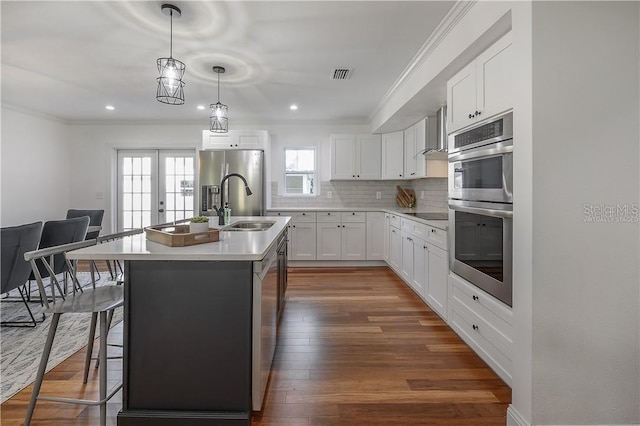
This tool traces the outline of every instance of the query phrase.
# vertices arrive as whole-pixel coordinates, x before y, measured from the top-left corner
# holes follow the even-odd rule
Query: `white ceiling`
[[[173,20],[173,57],[186,63],[185,105],[179,106],[166,105],[155,100],[157,71],[156,58],[169,56],[170,18],[161,12],[162,1],[1,1],[2,103],[73,122],[109,120],[143,122],[156,120],[187,123],[208,122],[208,105],[217,101],[216,75],[211,71],[214,65],[224,66],[228,71],[220,77],[220,100],[229,106],[230,129],[234,123],[312,121],[332,121],[366,123],[384,96],[455,2],[427,1],[229,1],[176,1],[172,3],[182,9],[182,17]],[[334,81],[329,78],[335,67],[353,68],[350,80]],[[288,109],[293,102],[300,107],[294,112]],[[107,103],[116,107],[114,111],[105,110]],[[197,105],[207,105],[207,110],[196,110]]]

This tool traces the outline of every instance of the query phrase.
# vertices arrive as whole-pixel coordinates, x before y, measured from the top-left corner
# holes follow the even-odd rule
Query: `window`
[[[285,149],[285,170],[284,195],[315,195],[317,191],[315,185],[315,148],[296,148],[294,149]]]

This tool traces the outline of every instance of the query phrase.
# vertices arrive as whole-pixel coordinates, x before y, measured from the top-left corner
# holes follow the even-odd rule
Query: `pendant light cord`
[[[173,10],[171,10],[170,13],[170,58],[172,58],[172,28],[173,14]]]
[[[219,92],[219,84],[220,72],[217,73],[218,81],[217,87],[218,97],[218,104],[219,102],[219,97],[220,99]]]

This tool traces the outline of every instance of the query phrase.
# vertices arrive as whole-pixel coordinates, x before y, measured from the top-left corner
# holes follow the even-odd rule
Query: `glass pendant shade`
[[[219,101],[215,104],[210,104],[210,131],[216,133],[228,133],[228,109],[227,105],[221,104]]]
[[[158,84],[156,97],[158,101],[169,104],[176,105],[180,105],[184,104],[184,84],[183,78],[185,70],[185,64],[178,60],[171,58],[158,58],[157,64],[159,75],[157,79]]]

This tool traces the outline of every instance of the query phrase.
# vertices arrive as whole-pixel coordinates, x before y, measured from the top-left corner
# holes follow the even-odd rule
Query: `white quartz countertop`
[[[274,245],[278,237],[288,225],[290,217],[279,217],[263,216],[261,217],[232,217],[230,225],[238,221],[274,222],[273,226],[263,231],[220,231],[220,241],[183,247],[172,247],[147,240],[145,233],[68,252],[67,258],[77,260],[104,260],[108,259],[129,260],[224,261],[255,261],[262,260]],[[223,228],[217,224],[217,217],[212,217],[210,221],[210,228]]]
[[[427,220],[416,217],[412,214],[419,213],[447,213],[445,212],[435,212],[423,209],[411,208],[364,208],[360,207],[354,208],[343,207],[327,208],[315,208],[317,207],[302,208],[298,207],[288,208],[268,208],[268,212],[294,213],[303,212],[378,212],[382,212],[401,215],[400,216],[440,229],[447,231],[448,229],[448,220]]]

